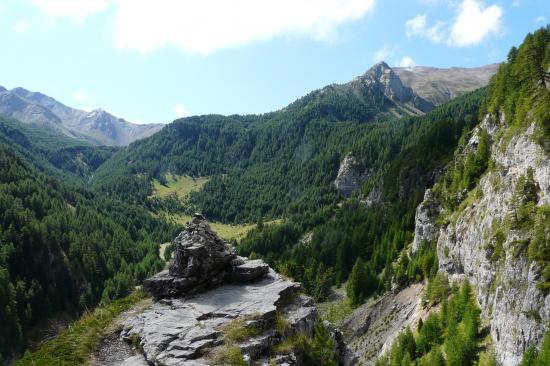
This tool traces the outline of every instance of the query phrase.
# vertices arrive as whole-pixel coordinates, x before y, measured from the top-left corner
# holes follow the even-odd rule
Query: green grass
[[[212,359],[212,364],[219,366],[247,366],[247,364],[244,360],[241,350],[238,346],[228,345],[230,346],[224,346],[217,350]]]
[[[222,238],[226,240],[239,240],[245,237],[248,232],[256,227],[256,224],[241,224],[235,225],[227,224],[216,222],[209,222],[209,224],[214,231]],[[191,216],[187,215],[165,214],[168,220],[177,224],[184,225],[193,218]],[[264,223],[264,225],[269,225],[279,223],[283,220],[277,219]]]
[[[224,344],[213,352],[211,359],[213,365],[226,366],[246,366],[241,349],[236,344],[258,335],[260,334],[262,330],[256,327],[247,325],[247,321],[259,319],[259,316],[246,316],[235,319],[223,326],[221,330],[223,331]]]
[[[181,175],[166,174],[166,184],[164,185],[157,179],[153,179],[153,184],[154,192],[153,196],[161,198],[174,194],[181,199],[186,199],[191,192],[198,191],[208,182],[209,178],[207,177],[199,177],[195,178],[190,176],[185,175],[179,176]]]
[[[38,350],[32,353],[28,352],[18,361],[13,366],[20,366],[26,365],[35,366],[62,366],[85,365],[90,364],[90,358],[94,349],[101,339],[116,330],[117,324],[116,319],[119,315],[147,297],[145,292],[137,291],[125,298],[115,301],[108,305],[99,307],[94,311],[84,315],[60,333],[58,337],[42,344]]]
[[[354,309],[351,303],[347,297],[345,293],[345,285],[340,289],[335,289],[342,295],[338,299],[332,300],[317,304],[318,309],[320,315],[322,319],[327,320],[331,323],[337,326],[340,326],[344,319],[352,313]]]
[[[241,342],[257,335],[261,333],[261,329],[253,326],[247,326],[247,321],[258,320],[258,316],[250,316],[246,317],[243,317],[233,320],[224,326],[222,330],[224,334],[224,342],[231,345],[235,343]]]

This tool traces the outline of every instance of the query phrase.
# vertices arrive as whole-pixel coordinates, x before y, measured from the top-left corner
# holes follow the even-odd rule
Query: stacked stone
[[[234,248],[218,236],[210,227],[202,215],[196,214],[187,225],[186,229],[177,236],[173,243],[174,247],[173,259],[169,265],[169,269],[161,272],[144,282],[144,287],[156,298],[173,297],[197,293],[213,287],[218,286],[224,282],[242,282],[253,281],[261,278],[267,274],[269,266],[260,260],[250,260],[237,256]]]

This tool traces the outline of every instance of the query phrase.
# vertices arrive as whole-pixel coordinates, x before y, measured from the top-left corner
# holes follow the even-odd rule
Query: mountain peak
[[[382,60],[383,61],[378,62],[371,67],[370,70],[375,69],[380,69],[384,70],[389,69],[391,70],[391,68],[386,62]]]
[[[411,88],[404,85],[399,77],[387,63],[382,61],[375,64],[362,75],[358,80],[364,87],[372,89],[377,89],[383,93],[388,98],[394,102],[401,103],[410,103],[417,109],[422,112],[427,112],[433,108],[432,104],[417,96]]]

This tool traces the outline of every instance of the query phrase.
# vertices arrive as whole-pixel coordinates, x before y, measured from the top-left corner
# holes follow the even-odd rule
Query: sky
[[[311,91],[332,83],[344,83],[363,73],[376,62],[383,60],[392,66],[474,67],[504,61],[510,47],[520,44],[526,34],[550,23],[550,0],[164,0],[0,0],[0,85],[10,89],[19,86],[46,94],[72,107],[88,110],[101,108],[135,123],[167,123],[179,117],[209,113],[230,114],[263,113],[279,109]]]

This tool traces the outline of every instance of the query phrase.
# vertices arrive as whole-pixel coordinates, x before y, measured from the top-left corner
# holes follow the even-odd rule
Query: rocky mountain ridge
[[[16,119],[24,123],[41,125],[58,131],[70,137],[97,145],[103,145],[124,146],[138,139],[147,137],[159,131],[164,126],[161,124],[135,124],[113,115],[102,109],[93,110],[89,112],[69,107],[46,95],[38,92],[33,92],[20,87],[10,90],[0,87],[0,114]]]
[[[376,89],[383,93],[386,97],[394,102],[408,107],[412,114],[423,114],[433,109],[434,105],[421,97],[409,86],[405,86],[400,78],[388,64],[382,61],[374,65],[364,74],[351,82],[352,85],[357,83],[361,84],[364,88],[371,89]]]

